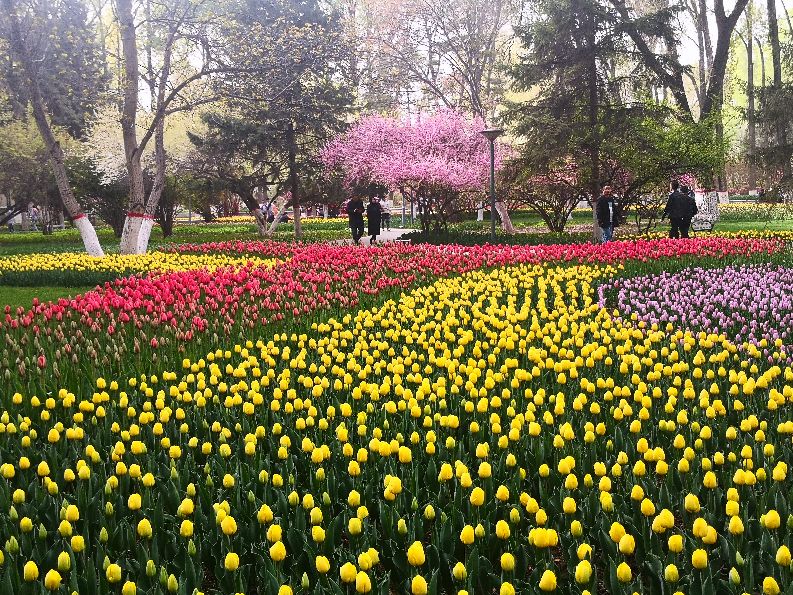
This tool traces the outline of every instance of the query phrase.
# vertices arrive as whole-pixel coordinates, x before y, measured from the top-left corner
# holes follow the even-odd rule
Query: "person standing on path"
[[[686,209],[686,213],[683,219],[683,226],[681,229],[682,238],[688,238],[692,219],[697,215],[698,211],[694,192],[689,186],[685,185],[681,187],[681,191],[686,198],[685,203]]]
[[[612,240],[614,228],[618,225],[618,206],[615,200],[611,186],[604,186],[603,193],[598,199],[595,208],[598,225],[602,230],[602,243],[606,243]]]
[[[364,222],[363,215],[365,210],[363,202],[360,198],[354,197],[347,202],[347,210],[349,219],[349,223],[353,240],[356,245],[360,245],[360,240],[364,233]]]
[[[389,200],[385,198],[385,200],[380,201],[381,214],[381,218],[382,222],[381,229],[384,228],[390,231],[391,210],[392,206]]]
[[[669,217],[670,221],[670,230],[669,237],[676,239],[681,237],[688,238],[688,228],[690,224],[691,217],[693,217],[694,212],[690,206],[691,199],[681,191],[679,182],[675,180],[671,184],[672,191],[669,196],[663,215],[663,217]],[[695,203],[693,208],[696,209]]]
[[[368,233],[370,236],[370,245],[373,245],[376,241],[377,236],[380,233],[381,217],[382,212],[378,197],[372,197],[367,207]]]

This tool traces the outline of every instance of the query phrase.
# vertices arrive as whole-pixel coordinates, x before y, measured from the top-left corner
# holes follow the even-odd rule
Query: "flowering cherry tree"
[[[489,177],[489,143],[479,132],[486,127],[481,119],[470,120],[451,110],[443,110],[414,121],[376,116],[365,117],[344,134],[333,140],[323,152],[322,158],[327,168],[341,171],[348,187],[375,183],[408,195],[417,203],[423,231],[445,229],[451,215],[475,209],[484,197]],[[509,220],[507,211],[503,204],[496,207],[506,228]],[[503,147],[497,147],[495,165],[500,170],[504,152]]]

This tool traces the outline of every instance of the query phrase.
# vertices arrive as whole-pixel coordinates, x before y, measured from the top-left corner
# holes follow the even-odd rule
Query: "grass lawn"
[[[0,286],[0,308],[4,308],[7,304],[13,307],[21,306],[27,308],[31,306],[34,298],[37,297],[42,301],[51,301],[63,297],[69,297],[84,293],[95,288],[93,287],[24,287]]]
[[[254,223],[225,223],[205,225],[198,224],[188,225],[176,225],[171,236],[164,238],[161,229],[156,225],[152,231],[149,247],[151,251],[162,245],[173,244],[216,242],[235,240],[261,240]],[[70,228],[47,235],[37,232],[0,232],[0,256],[16,254],[44,252],[83,251],[83,243],[76,229]],[[346,221],[332,220],[325,222],[310,222],[303,225],[304,240],[313,242],[318,241],[339,239],[348,237],[349,231]],[[101,227],[96,230],[105,252],[118,252],[119,240],[109,227]],[[274,240],[289,241],[293,238],[294,228],[292,223],[280,224],[272,236]]]
[[[772,220],[768,221],[721,221],[717,223],[714,231],[739,231],[752,229],[753,230],[782,231],[793,231],[793,220]]]

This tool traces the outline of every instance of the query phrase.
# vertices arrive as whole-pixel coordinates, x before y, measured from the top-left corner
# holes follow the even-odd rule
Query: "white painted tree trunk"
[[[484,221],[484,210],[483,205],[480,205],[480,207],[477,211],[477,221],[480,222]]]
[[[83,241],[86,251],[90,256],[99,257],[104,257],[104,253],[99,241],[96,231],[89,219],[84,215],[74,219],[74,225],[78,230]]]
[[[138,233],[136,248],[136,254],[144,254],[148,251],[148,246],[154,222],[153,218],[144,218],[142,219]]]
[[[138,214],[127,214],[122,234],[119,250],[120,254],[138,254],[138,238],[144,218]]]

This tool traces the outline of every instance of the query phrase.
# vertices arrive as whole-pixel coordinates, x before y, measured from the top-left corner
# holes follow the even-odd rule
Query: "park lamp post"
[[[487,138],[490,143],[490,200],[491,222],[491,241],[495,242],[496,237],[495,208],[496,199],[495,188],[495,140],[504,133],[503,129],[497,128],[491,128],[481,131],[481,134]]]

